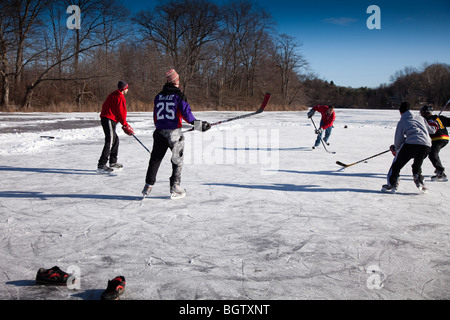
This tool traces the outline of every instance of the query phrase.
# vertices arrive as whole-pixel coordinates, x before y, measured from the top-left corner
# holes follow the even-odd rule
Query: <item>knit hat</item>
[[[400,113],[404,113],[409,110],[410,110],[410,104],[407,102],[402,102],[399,108]]]
[[[422,115],[425,115],[432,114],[433,109],[432,106],[428,106],[427,105],[423,106],[420,110],[420,114]]]
[[[166,73],[165,78],[166,76],[167,83],[176,84],[174,85],[179,85],[179,76],[177,72],[173,69],[172,69],[167,72]]]
[[[125,81],[120,80],[118,83],[118,88],[120,91],[124,91],[124,90],[128,89],[129,86],[128,85]]]

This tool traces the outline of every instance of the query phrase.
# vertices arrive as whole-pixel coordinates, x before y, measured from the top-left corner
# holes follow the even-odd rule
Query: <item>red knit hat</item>
[[[172,69],[167,72],[166,73],[165,78],[166,76],[167,83],[176,84],[174,85],[179,85],[179,76],[177,72],[173,69]]]

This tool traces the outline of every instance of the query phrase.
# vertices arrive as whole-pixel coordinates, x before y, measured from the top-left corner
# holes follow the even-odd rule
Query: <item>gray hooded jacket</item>
[[[401,115],[401,118],[397,125],[394,142],[395,150],[400,150],[401,146],[405,143],[407,144],[424,145],[431,147],[432,143],[430,136],[431,134],[435,133],[437,128],[431,126],[426,122],[422,116],[418,115],[415,116],[408,110]]]

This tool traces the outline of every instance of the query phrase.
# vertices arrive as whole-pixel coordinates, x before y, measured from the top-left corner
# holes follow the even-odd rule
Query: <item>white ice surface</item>
[[[427,182],[429,194],[418,194],[411,177],[410,163],[403,169],[398,193],[393,195],[380,192],[393,157],[388,153],[343,170],[336,162],[352,163],[387,150],[392,143],[399,112],[394,110],[337,110],[337,117],[328,148],[337,154],[329,154],[321,148],[311,151],[315,137],[313,127],[305,112],[270,112],[213,127],[209,132],[186,132],[186,146],[182,182],[188,193],[185,199],[174,201],[169,199],[170,151],[166,156],[158,174],[158,180],[148,200],[140,201],[149,158],[148,152],[133,138],[118,130],[120,138],[119,160],[125,169],[116,176],[99,175],[95,171],[103,144],[103,134],[97,113],[69,114],[20,114],[0,113],[0,133],[0,145],[0,299],[98,299],[109,279],[122,274],[128,282],[122,300],[211,299],[293,300],[310,299],[450,299],[450,183]],[[39,267],[49,268],[55,265],[76,272],[80,281],[75,289],[61,287],[51,288],[35,285],[34,278]],[[140,140],[151,150],[153,123],[151,113],[130,113],[128,119]],[[197,112],[197,118],[214,122],[241,114],[229,112]],[[450,146],[440,151],[444,166],[450,167]],[[422,169],[428,181],[434,170],[427,158]]]

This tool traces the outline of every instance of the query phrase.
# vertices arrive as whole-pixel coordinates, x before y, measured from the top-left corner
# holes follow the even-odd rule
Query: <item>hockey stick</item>
[[[262,103],[260,107],[257,111],[239,116],[224,120],[209,124],[212,126],[215,126],[220,124],[236,120],[241,119],[252,116],[258,114],[262,113],[267,105],[271,97],[271,94],[267,92]],[[184,133],[194,131],[194,127],[183,132]]]
[[[132,135],[144,148],[151,154],[150,150],[137,138],[134,134]]]
[[[339,161],[338,161],[335,163],[346,168],[357,164],[368,160],[376,157],[386,153],[391,151],[389,150],[388,150],[381,153],[377,154],[365,159],[359,161],[351,164],[345,164]]]
[[[448,105],[450,102],[450,98],[441,110],[438,116],[440,116],[444,110]]]
[[[325,143],[320,135],[320,139],[326,152],[334,154],[337,152],[332,152],[327,149]],[[312,117],[310,118],[313,124],[316,131],[317,131],[317,128],[315,123],[312,118]],[[318,137],[320,134],[319,132]]]

